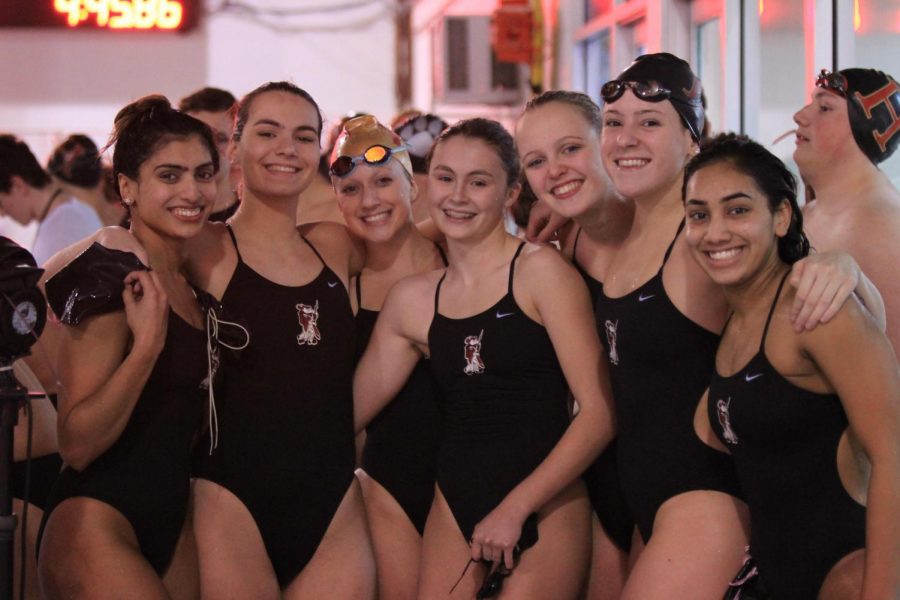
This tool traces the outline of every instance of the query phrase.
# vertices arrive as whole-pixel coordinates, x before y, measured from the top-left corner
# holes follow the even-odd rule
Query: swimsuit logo
[[[638,297],[639,302],[644,302],[655,297],[655,294],[649,294],[645,295],[642,293],[641,295],[640,293],[639,298]]]
[[[300,346],[305,345],[314,346],[318,344],[321,338],[321,334],[317,324],[319,316],[318,309],[319,304],[317,299],[315,306],[310,306],[299,302],[296,306],[301,332],[297,337],[297,341]]]
[[[609,348],[609,359],[612,364],[617,365],[619,364],[619,357],[617,351],[616,341],[617,335],[617,321],[613,322],[609,320],[605,320],[605,328],[607,340]]]
[[[745,380],[746,382],[750,382],[762,376],[762,373],[759,373],[751,375],[750,373],[746,373],[745,376]]]
[[[891,124],[883,131],[876,130],[872,132],[874,138],[882,152],[886,152],[888,141],[896,134],[900,131],[900,117],[896,112],[891,98],[893,94],[900,93],[900,86],[896,81],[890,80],[886,85],[870,94],[864,96],[859,91],[855,92],[855,97],[863,109],[868,119],[872,119],[872,109],[881,104],[884,104],[889,112],[891,119]]]
[[[335,281],[336,282],[328,282],[327,284],[329,288],[333,288],[337,286],[339,282]]]
[[[481,356],[481,348],[483,333],[483,329],[478,336],[467,336],[464,340],[464,356],[467,364],[464,369],[464,374],[469,375],[480,374],[484,372],[485,366]]]
[[[717,402],[717,415],[719,423],[723,431],[723,436],[728,443],[737,445],[738,441],[738,438],[731,427],[729,410],[731,399],[730,396],[727,401],[720,399]]]
[[[512,315],[516,313],[510,312],[502,313],[499,311],[496,312],[496,317],[497,319],[501,319]]]

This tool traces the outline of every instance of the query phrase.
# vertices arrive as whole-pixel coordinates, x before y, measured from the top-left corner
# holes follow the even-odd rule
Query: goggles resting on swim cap
[[[384,164],[389,160],[394,152],[404,151],[408,149],[405,144],[392,148],[380,144],[376,144],[365,150],[365,152],[357,156],[340,156],[333,161],[330,168],[331,174],[340,178],[345,177],[351,173],[358,163],[363,162],[371,166],[376,166]]]
[[[699,142],[702,136],[705,120],[702,96],[702,85],[686,61],[668,53],[643,54],[637,58],[621,73],[617,79],[607,83],[601,89],[601,96],[606,104],[614,102],[622,96],[626,89],[631,89],[637,98],[650,102],[660,102],[667,99],[672,105],[695,141]]]
[[[612,80],[601,86],[601,96],[605,103],[610,103],[616,101],[623,95],[626,89],[630,88],[639,99],[651,102],[659,102],[670,98],[672,94],[670,90],[662,86],[656,81],[643,82],[633,81]]]
[[[826,69],[822,69],[816,79],[815,83],[816,87],[831,91],[845,98],[848,98],[848,86],[847,79],[839,73],[831,72]]]

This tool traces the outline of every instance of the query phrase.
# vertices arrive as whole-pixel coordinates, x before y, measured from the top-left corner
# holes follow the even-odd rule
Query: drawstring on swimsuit
[[[247,329],[238,323],[219,319],[214,308],[210,307],[206,312],[207,350],[208,372],[207,384],[208,394],[208,411],[210,438],[210,447],[209,452],[211,456],[218,443],[219,435],[217,413],[215,401],[213,380],[219,365],[218,346],[220,344],[231,350],[241,350],[247,347],[250,341],[250,335]],[[219,334],[220,325],[235,327],[242,335],[243,343],[234,345],[227,343]]]

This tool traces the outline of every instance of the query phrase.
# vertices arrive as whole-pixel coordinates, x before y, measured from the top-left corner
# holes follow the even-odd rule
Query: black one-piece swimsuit
[[[307,240],[324,267],[309,284],[294,287],[280,285],[265,278],[244,263],[238,250],[238,263],[221,301],[224,309],[248,327],[250,344],[236,356],[223,356],[223,378],[218,400],[218,445],[210,455],[208,439],[198,444],[195,476],[215,482],[232,492],[248,508],[258,527],[280,585],[287,586],[313,556],[354,477],[355,459],[352,390],[355,347],[353,314],[346,287]]]
[[[455,319],[439,314],[439,303],[443,276],[436,289],[434,315],[428,336],[431,355],[431,367],[440,388],[444,417],[444,433],[438,450],[437,482],[465,539],[469,540],[476,525],[495,508],[512,489],[534,471],[556,445],[568,426],[567,385],[546,329],[523,313],[515,300],[512,288],[515,264],[524,244],[518,249],[510,264],[508,290],[505,296],[486,311],[470,317]],[[536,540],[536,530],[528,531],[527,522],[519,542],[525,548]]]
[[[765,342],[773,313],[784,283],[782,279],[769,313],[757,353],[744,368],[727,378],[714,372],[709,392],[708,415],[713,431],[731,452],[752,519],[750,547],[766,589],[776,600],[815,599],[828,572],[842,557],[865,546],[865,508],[852,499],[843,487],[837,467],[837,449],[841,437],[848,427],[847,417],[838,395],[815,393],[795,386],[776,370],[765,356]]]

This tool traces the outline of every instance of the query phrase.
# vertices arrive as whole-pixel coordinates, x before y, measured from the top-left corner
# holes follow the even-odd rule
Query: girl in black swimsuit
[[[470,558],[512,570],[518,550],[524,550],[503,592],[512,598],[575,598],[587,575],[590,550],[590,508],[580,475],[612,435],[610,395],[605,383],[587,290],[577,273],[553,248],[529,246],[504,231],[503,210],[515,201],[518,191],[518,162],[512,137],[496,122],[474,118],[448,128],[434,145],[430,162],[429,200],[432,218],[447,240],[450,266],[446,270],[404,279],[389,294],[355,378],[354,391],[357,411],[376,411],[395,395],[420,359],[428,355],[440,389],[445,422],[437,459],[437,490],[425,528],[419,586],[419,597],[473,598],[490,568],[480,565],[462,572]],[[567,408],[567,382],[581,408],[570,424]]]
[[[200,385],[209,374],[201,308],[182,268],[185,242],[200,233],[212,207],[219,156],[207,126],[171,108],[165,97],[146,97],[124,108],[116,117],[113,166],[123,201],[131,213],[131,232],[144,248],[149,269],[130,272],[112,300],[124,299],[124,309],[111,307],[64,329],[58,361],[62,392],[59,398],[59,447],[66,466],[55,484],[47,508],[39,554],[39,567],[43,593],[50,598],[70,598],[74,592],[93,597],[192,598],[198,593],[196,558],[186,516],[190,491],[190,453],[202,420],[204,392]]]
[[[776,157],[749,139],[731,134],[718,137],[687,165],[685,173],[686,239],[697,262],[724,291],[732,312],[719,346],[705,411],[719,447],[731,452],[751,515],[750,551],[757,564],[763,584],[774,599],[805,598],[894,598],[900,593],[900,375],[889,341],[857,301],[846,302],[833,319],[811,331],[795,332],[789,313],[795,291],[785,284],[792,264],[807,254],[810,247],[803,234],[794,177]]]
[[[420,234],[413,223],[411,204],[417,193],[409,156],[400,139],[370,115],[347,120],[336,143],[332,158],[333,169],[332,180],[339,206],[350,231],[366,244],[366,262],[362,271],[351,283],[355,302],[358,357],[364,351],[389,290],[400,279],[446,266],[443,250]],[[426,359],[422,359],[400,392],[376,418],[359,411],[354,415],[358,430],[367,422],[361,468],[356,473],[362,487],[376,558],[380,598],[415,599],[424,525],[434,494],[436,452],[439,439],[439,419],[435,383]]]

